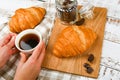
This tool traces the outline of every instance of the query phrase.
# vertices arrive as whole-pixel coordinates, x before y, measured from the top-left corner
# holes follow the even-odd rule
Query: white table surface
[[[100,74],[98,78],[100,80],[120,80],[120,0],[107,0],[103,1],[97,0],[92,0],[92,1],[95,6],[106,7],[108,10],[107,18],[107,22],[105,28],[105,32],[103,44],[102,53],[101,67]],[[39,1],[31,0],[32,1],[28,0],[1,0],[0,5],[0,9],[1,11],[1,9],[9,12],[11,12],[7,14],[12,14],[12,12],[13,12],[17,9],[23,7],[23,8],[25,7],[29,7],[31,6],[43,4]],[[92,78],[88,78],[74,75],[72,77],[68,78],[67,77],[63,79],[60,80],[85,80],[89,79],[92,80]],[[3,23],[8,21],[8,16],[5,15],[0,11],[0,26]],[[79,4],[84,4],[89,0],[78,0]],[[47,2],[45,3],[49,3],[54,4],[54,0],[43,0]],[[111,74],[110,71],[111,70],[113,70],[115,75]],[[51,76],[51,78],[51,80],[58,80],[56,79]],[[103,77],[102,75],[106,72],[106,73]],[[40,74],[44,76],[44,74]],[[50,77],[49,75],[45,75],[48,76]],[[55,76],[54,73],[53,76]],[[52,71],[51,72],[52,74]],[[112,77],[109,77],[110,76]],[[75,78],[76,77],[78,78]]]

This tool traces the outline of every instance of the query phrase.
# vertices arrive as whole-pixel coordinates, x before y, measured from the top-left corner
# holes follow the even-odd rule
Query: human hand
[[[9,59],[11,55],[17,52],[18,52],[18,51],[15,46],[15,40],[16,34],[12,33],[8,34],[4,37],[4,38],[0,40],[0,68],[2,68]]]
[[[31,56],[27,59],[26,55],[24,53],[20,53],[21,57],[19,64],[17,68],[17,69],[14,80],[35,80],[39,74],[40,70],[41,70],[41,66],[45,55],[45,45],[42,41],[42,43],[39,43],[37,47],[33,52]]]

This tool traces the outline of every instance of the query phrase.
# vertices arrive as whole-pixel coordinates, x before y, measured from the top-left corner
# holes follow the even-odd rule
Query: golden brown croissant
[[[62,31],[58,36],[54,45],[53,50],[53,54],[57,56],[58,57],[71,57],[82,54],[92,45],[95,40],[97,36],[95,32],[94,32],[90,29],[83,26],[71,26],[73,27],[68,27],[63,30]]]
[[[42,21],[43,17],[45,16],[46,10],[44,8],[38,7],[32,7],[28,8],[24,8],[26,9],[21,8],[15,11],[15,16],[14,14],[9,22],[9,25],[10,31],[17,33],[18,33],[26,29],[33,28]]]

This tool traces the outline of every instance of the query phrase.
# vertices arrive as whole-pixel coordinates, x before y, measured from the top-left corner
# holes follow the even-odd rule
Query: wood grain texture
[[[88,56],[87,55],[85,56],[80,57],[80,56],[69,58],[59,58],[55,57],[52,53],[52,48],[56,39],[57,36],[61,31],[62,30],[67,26],[69,25],[62,25],[59,19],[56,19],[55,22],[50,38],[49,42],[48,43],[45,59],[42,66],[43,67],[50,69],[61,71],[69,73],[77,74],[79,75],[91,77],[97,78],[99,73],[100,65],[101,56],[102,46],[104,34],[104,30],[106,21],[106,17],[107,11],[105,8],[100,8],[96,7],[94,11],[95,15],[94,14],[94,19],[90,20],[86,20],[84,24],[82,24],[96,32],[98,37],[96,41],[91,48],[88,53],[88,54],[92,53],[95,57],[95,61],[94,59],[93,63],[89,63],[92,67],[94,70],[94,72],[90,74],[86,73],[85,68],[83,66],[84,63],[88,62],[87,59]]]

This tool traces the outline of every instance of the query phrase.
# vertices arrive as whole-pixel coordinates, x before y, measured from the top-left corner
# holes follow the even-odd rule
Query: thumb
[[[25,54],[24,53],[20,53],[21,57],[20,61],[21,63],[25,63],[27,59]]]
[[[17,71],[19,71],[19,70],[25,62],[26,60],[26,55],[24,53],[20,53],[21,57],[19,64],[17,68]]]

